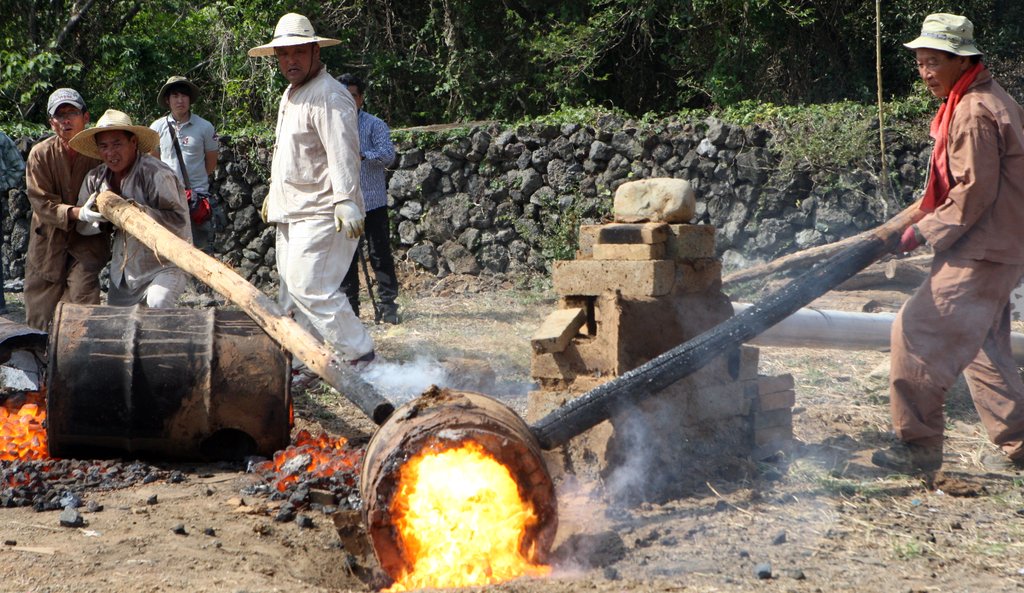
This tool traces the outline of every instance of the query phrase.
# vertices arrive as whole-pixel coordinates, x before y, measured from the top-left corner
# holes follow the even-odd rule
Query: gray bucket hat
[[[944,13],[936,13],[927,16],[924,21],[920,35],[915,39],[903,45],[911,49],[928,48],[944,51],[960,56],[968,56],[983,55],[981,51],[976,47],[973,36],[973,24],[966,17]]]

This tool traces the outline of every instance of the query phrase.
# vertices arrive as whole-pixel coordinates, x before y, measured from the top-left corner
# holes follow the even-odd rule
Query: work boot
[[[1018,459],[1013,459],[1000,452],[984,454],[980,461],[983,468],[988,471],[1000,473],[1019,473],[1024,470],[1024,458]]]
[[[938,470],[942,464],[942,446],[930,447],[904,442],[900,442],[888,448],[876,451],[872,455],[871,461],[874,465],[906,474],[916,474],[926,472],[932,472]]]
[[[400,324],[400,318],[398,314],[398,307],[393,303],[386,303],[381,305],[381,320],[385,323],[395,325]]]

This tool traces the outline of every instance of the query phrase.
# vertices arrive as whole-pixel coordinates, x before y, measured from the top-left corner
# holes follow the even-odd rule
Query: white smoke
[[[432,385],[440,387],[448,387],[450,382],[449,374],[446,368],[438,361],[426,358],[418,358],[410,362],[394,362],[377,360],[361,373],[362,378],[373,386],[390,401],[397,406],[418,397]]]

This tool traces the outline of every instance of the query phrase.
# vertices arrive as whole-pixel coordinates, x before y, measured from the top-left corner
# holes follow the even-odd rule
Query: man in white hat
[[[248,50],[248,56],[276,56],[280,71],[289,83],[280,101],[276,130],[277,139],[272,161],[269,193],[262,205],[263,220],[276,224],[276,258],[280,281],[280,300],[285,310],[296,314],[295,320],[331,344],[342,358],[358,368],[374,359],[373,341],[354,313],[341,286],[363,232],[364,208],[359,182],[359,141],[356,105],[348,90],[332,77],[320,61],[320,48],[339,44],[338,40],[318,37],[306,16],[288,13],[279,20],[271,42]]]
[[[71,88],[59,88],[49,96],[47,107],[50,127],[56,134],[36,144],[30,151],[26,167],[26,186],[32,213],[25,272],[24,297],[27,324],[34,328],[47,331],[56,306],[62,300],[77,304],[100,304],[99,274],[110,258],[109,229],[91,236],[82,235],[75,229],[81,212],[77,204],[80,189],[87,172],[101,163],[98,159],[78,153],[69,143],[89,123],[89,113],[82,95]]]
[[[159,144],[159,135],[149,127],[133,125],[131,118],[121,111],[106,110],[95,127],[78,133],[71,141],[71,147],[85,155],[102,159],[103,163],[89,172],[80,190],[82,220],[89,223],[105,222],[95,205],[96,194],[105,191],[110,191],[136,203],[153,219],[182,239],[191,242],[188,208],[182,184],[167,165],[149,154]],[[158,258],[149,247],[121,229],[115,229],[107,301],[111,306],[130,306],[142,303],[153,308],[172,308],[187,284],[187,275],[168,261]]]
[[[204,252],[211,253],[215,236],[214,211],[223,216],[214,196],[210,192],[209,176],[215,171],[219,150],[219,139],[211,122],[192,112],[192,107],[199,94],[199,88],[186,77],[172,75],[158,91],[157,104],[169,112],[151,123],[150,127],[160,135],[160,143],[152,154],[173,169],[185,186],[191,214],[193,244]],[[202,205],[202,199],[207,200],[208,208]]]
[[[944,396],[963,371],[977,410],[989,437],[1002,451],[982,456],[982,465],[988,470],[1018,472],[1024,468],[1024,387],[1010,349],[1010,294],[1024,273],[1024,135],[1024,111],[992,77],[981,61],[982,54],[974,44],[972,23],[963,16],[933,13],[925,19],[920,36],[905,45],[915,52],[919,74],[932,93],[943,101],[930,127],[935,142],[922,204],[923,218],[905,231],[899,250],[907,252],[927,242],[935,251],[930,276],[900,310],[891,332],[890,404],[899,444],[874,453],[872,461],[879,466],[905,473],[937,471],[943,462]]]

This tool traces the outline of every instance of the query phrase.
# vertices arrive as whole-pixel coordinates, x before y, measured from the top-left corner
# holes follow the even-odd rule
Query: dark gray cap
[[[84,100],[79,92],[70,88],[59,88],[50,95],[48,100],[47,109],[49,116],[52,117],[61,104],[70,104],[83,111],[87,108]]]

